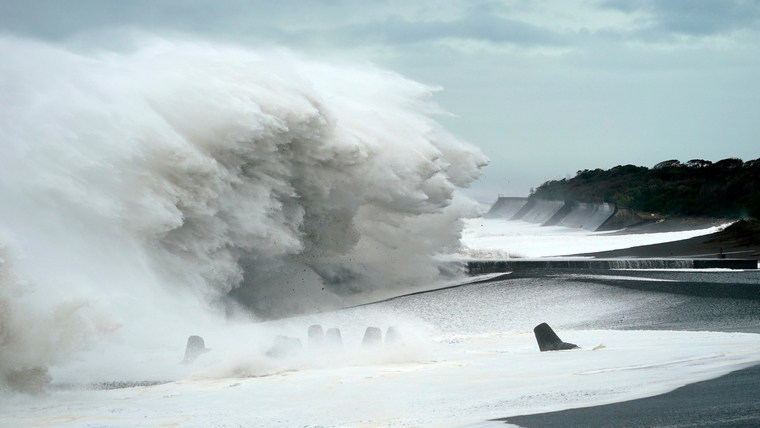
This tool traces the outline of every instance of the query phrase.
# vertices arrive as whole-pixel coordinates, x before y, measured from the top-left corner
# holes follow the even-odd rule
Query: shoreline
[[[566,257],[620,258],[720,258],[721,252],[725,257],[732,258],[752,259],[760,261],[760,245],[746,245],[741,243],[734,237],[728,235],[723,231],[681,240],[649,245],[637,246],[623,249],[594,252],[570,254]],[[639,233],[650,233],[648,232],[635,232]]]
[[[338,366],[325,377],[298,364],[281,377],[239,379],[224,376],[211,384],[191,382],[107,391],[62,391],[63,402],[40,411],[23,406],[0,417],[0,424],[13,418],[31,425],[51,417],[71,416],[78,421],[97,423],[107,409],[126,406],[135,410],[118,415],[122,426],[135,425],[145,414],[159,416],[169,422],[182,421],[177,409],[193,408],[191,424],[208,425],[213,412],[231,412],[227,424],[285,426],[308,425],[316,422],[326,425],[358,425],[357,421],[372,420],[379,425],[392,418],[422,426],[451,425],[459,414],[488,424],[512,423],[523,416],[511,416],[499,422],[503,415],[609,402],[605,397],[644,397],[641,392],[670,391],[691,379],[708,379],[758,362],[757,335],[722,335],[711,331],[736,331],[748,325],[759,327],[760,300],[688,297],[659,294],[617,286],[622,280],[636,287],[644,283],[689,282],[760,283],[757,272],[637,272],[593,273],[545,271],[507,275],[498,280],[444,289],[431,296],[417,294],[377,303],[375,308],[358,307],[332,314],[311,315],[297,321],[301,335],[312,324],[340,326],[347,344],[358,347],[365,325],[388,325],[413,314],[417,323],[437,326],[439,338],[455,339],[422,360],[423,365],[393,367],[376,364]],[[334,389],[335,398],[361,395],[385,402],[382,412],[369,417],[366,409],[349,417],[342,412],[324,416],[290,415],[268,406],[262,399],[272,394],[277,397],[307,397],[299,406],[315,406],[314,396],[323,396],[326,386]],[[529,328],[542,321],[549,322],[563,338],[580,344],[586,351],[551,354],[539,354]],[[432,411],[420,417],[419,405],[431,409],[440,406],[456,409],[449,418]],[[252,400],[262,406],[251,408],[256,418],[234,411]],[[584,420],[598,417],[581,414],[564,426],[591,426]],[[739,357],[714,357],[719,350],[731,351],[747,344]],[[401,399],[388,405],[390,397],[402,397],[408,393],[417,404]],[[520,426],[550,426],[541,420],[535,425],[521,421]],[[696,329],[706,334],[684,334],[677,331]],[[674,330],[666,333],[616,330]],[[329,399],[316,408],[333,408]],[[80,394],[89,399],[65,401]],[[597,344],[607,344],[597,352],[590,352]],[[428,394],[445,388],[439,398]],[[642,404],[633,413],[647,412]],[[721,349],[705,349],[710,342]],[[416,343],[410,329],[409,344]],[[278,328],[289,328],[290,320]],[[644,426],[658,426],[657,420]]]
[[[737,370],[714,379],[689,384],[667,393],[650,397],[610,404],[552,412],[492,419],[498,421],[519,426],[523,428],[568,428],[573,427],[606,428],[624,428],[636,426],[721,427],[760,426],[760,403],[757,399],[760,394],[760,364]]]
[[[622,402],[550,412],[499,418],[491,420],[526,428],[567,428],[580,426],[594,428],[624,428],[636,426],[721,427],[760,426],[760,403],[757,399],[760,394],[760,364],[742,368],[716,378],[686,385],[663,394]],[[736,239],[727,239],[727,233],[721,232],[678,241],[601,252],[574,254],[573,257],[612,258],[686,258],[711,256],[718,259],[721,252],[729,257],[759,260],[760,247],[739,244]],[[754,296],[725,295],[726,286],[744,288],[749,284],[731,284],[723,283],[715,278],[715,282],[709,281],[700,285],[708,290],[704,293],[699,293],[694,284],[687,281],[667,284],[650,284],[645,282],[604,280],[599,281],[614,286],[667,293],[690,295],[699,298],[735,299],[758,298]],[[760,330],[756,327],[735,325],[727,328],[714,328],[719,331],[759,334]]]

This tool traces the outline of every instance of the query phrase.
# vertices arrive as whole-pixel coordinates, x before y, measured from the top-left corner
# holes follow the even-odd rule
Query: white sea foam
[[[424,426],[461,424],[480,420],[630,400],[668,391],[693,381],[703,380],[760,360],[756,350],[760,342],[758,335],[684,332],[634,332],[568,331],[564,333],[585,349],[576,351],[539,354],[531,333],[461,337],[454,343],[438,343],[425,355],[414,360],[279,372],[269,376],[249,378],[197,379],[146,388],[110,391],[74,391],[59,394],[39,411],[17,410],[14,417],[25,426],[40,426],[55,421],[61,427],[107,422],[110,427],[133,426],[148,418],[152,424],[185,426],[234,425],[270,427],[297,426]],[[605,345],[603,349],[591,350],[601,343]],[[13,406],[24,406],[20,399]]]
[[[550,411],[623,401],[663,393],[688,383],[709,379],[760,361],[758,334],[701,332],[575,330],[565,326],[639,309],[678,305],[679,297],[623,290],[606,296],[600,285],[560,282],[543,287],[484,284],[398,299],[374,305],[265,323],[259,328],[306,340],[306,327],[315,322],[342,329],[345,352],[333,354],[305,351],[302,355],[278,360],[266,358],[261,350],[272,344],[247,329],[237,339],[247,338],[248,355],[237,352],[218,337],[207,337],[207,344],[215,350],[200,357],[194,366],[178,366],[194,373],[164,385],[107,391],[67,390],[52,392],[43,398],[11,397],[0,411],[0,425],[42,426],[54,423],[63,427],[104,424],[116,427],[133,426],[148,419],[151,424],[189,427],[214,425],[307,426],[458,426],[491,418]],[[365,326],[400,327],[406,347],[365,351],[359,346]],[[539,353],[531,329],[539,319],[549,320],[563,339],[580,345],[581,350]],[[83,364],[63,367],[59,370],[77,372],[86,368]]]
[[[33,41],[4,37],[0,39],[0,144],[4,155],[0,159],[0,305],[0,383],[19,386],[27,377],[45,381],[45,368],[86,347],[106,352],[112,366],[125,367],[122,355],[163,349],[169,340],[203,330],[228,329],[221,319],[237,312],[225,295],[234,290],[235,302],[267,317],[342,305],[360,293],[434,283],[440,276],[434,256],[458,246],[462,216],[476,214],[476,206],[453,192],[475,180],[486,160],[478,149],[449,135],[431,117],[441,111],[428,100],[434,89],[372,66],[320,63],[282,52],[261,52],[224,45],[137,37],[131,50],[123,52],[77,52]],[[105,340],[117,341],[118,351],[104,344]]]
[[[458,253],[461,258],[484,259],[550,257],[613,250],[680,240],[714,233],[722,229],[725,225],[701,229],[673,232],[614,235],[609,232],[590,232],[585,230],[553,226],[542,227],[538,224],[498,219],[477,218],[465,220],[465,229],[462,236],[462,247]]]

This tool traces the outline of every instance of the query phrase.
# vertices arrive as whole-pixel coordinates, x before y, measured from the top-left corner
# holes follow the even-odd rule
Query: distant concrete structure
[[[368,327],[365,332],[362,343],[362,348],[373,348],[382,346],[382,333],[380,329],[376,327]]]
[[[591,231],[596,231],[612,217],[616,211],[616,206],[612,203],[594,203],[572,202],[567,202],[566,205],[571,205],[569,212],[558,221],[556,225],[573,228],[580,228]]]
[[[325,344],[327,349],[334,351],[343,350],[343,345],[342,338],[340,330],[337,328],[329,328],[325,334]]]
[[[503,218],[509,220],[517,220],[513,218],[528,202],[528,198],[520,197],[505,197],[500,195],[496,202],[492,206],[488,213],[483,216],[487,218]]]
[[[530,223],[537,223],[543,226],[555,225],[559,219],[569,211],[565,208],[566,202],[559,200],[547,200],[531,198],[524,208],[514,216],[515,218]],[[559,213],[559,216],[554,216]]]
[[[469,274],[474,275],[496,273],[502,273],[514,271],[536,269],[606,270],[619,269],[706,269],[711,268],[753,270],[758,268],[758,260],[750,259],[687,259],[665,258],[641,259],[592,259],[554,258],[556,259],[532,260],[517,259],[499,260],[472,260],[466,262],[466,267]]]
[[[549,200],[534,198],[508,197],[499,197],[484,218],[503,218],[507,220],[520,220],[531,223],[537,223],[543,226],[551,226],[556,225],[574,228],[580,228],[591,231],[600,230],[610,219],[614,217],[618,210],[615,204],[606,202],[600,203],[591,203],[557,200]],[[623,228],[634,223],[641,223],[641,219],[637,217],[635,221],[627,218],[618,220],[614,223],[617,228]],[[604,230],[613,230],[609,227]]]
[[[639,225],[645,223],[651,222],[651,220],[643,218],[633,210],[628,208],[616,207],[614,214],[595,231],[603,231],[618,230]]]
[[[400,348],[405,346],[405,343],[398,327],[392,326],[387,329],[385,337],[385,348]]]
[[[324,343],[325,334],[321,325],[313,325],[308,328],[308,347],[311,349],[317,349],[322,347]]]
[[[188,337],[185,354],[183,359],[182,364],[190,364],[196,360],[199,356],[210,351],[211,350],[205,347],[205,342],[203,338],[199,336],[192,335]]]

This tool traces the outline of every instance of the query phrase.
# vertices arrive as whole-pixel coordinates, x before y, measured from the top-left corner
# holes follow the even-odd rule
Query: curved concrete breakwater
[[[546,200],[536,199],[529,199],[528,202],[514,218],[531,223],[538,223],[542,225],[553,225],[557,223],[559,218],[563,217],[569,213],[565,201]]]
[[[548,200],[533,198],[511,197],[499,197],[486,215],[487,218],[503,218],[509,220],[521,220],[532,223],[538,223],[544,226],[556,225],[574,228],[580,228],[591,231],[602,229],[610,230],[629,226],[638,221],[632,217],[628,221],[623,221],[615,216],[618,211],[617,206],[613,203],[592,203],[558,200]]]
[[[593,203],[567,202],[566,205],[571,205],[569,213],[558,221],[557,225],[562,226],[576,228],[582,228],[588,230],[597,230],[609,220],[616,212],[617,208],[615,204],[611,203]]]

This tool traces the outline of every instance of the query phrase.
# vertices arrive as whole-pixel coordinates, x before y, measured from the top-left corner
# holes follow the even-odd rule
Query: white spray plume
[[[233,46],[149,38],[129,52],[74,53],[66,48],[4,36],[0,40],[0,245],[20,256],[0,266],[0,343],[0,382],[7,383],[14,370],[39,368],[38,378],[62,357],[48,357],[54,348],[66,353],[89,342],[80,336],[69,347],[50,347],[54,337],[74,328],[65,322],[53,323],[34,345],[17,340],[25,323],[48,323],[35,315],[68,309],[82,336],[132,326],[134,331],[151,331],[162,344],[162,332],[191,335],[211,303],[248,308],[258,317],[274,317],[343,305],[360,295],[430,283],[441,275],[433,256],[457,250],[464,217],[475,214],[476,205],[453,193],[476,179],[487,160],[478,149],[448,134],[431,117],[441,111],[428,100],[435,89],[372,66],[322,63],[281,52],[260,52]],[[24,317],[16,310],[23,300]],[[134,339],[125,332],[119,340]]]

